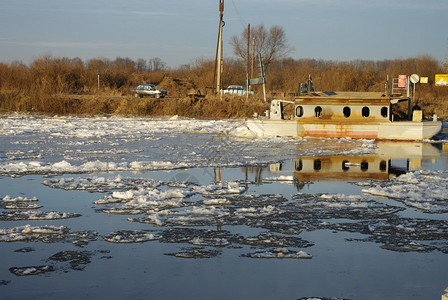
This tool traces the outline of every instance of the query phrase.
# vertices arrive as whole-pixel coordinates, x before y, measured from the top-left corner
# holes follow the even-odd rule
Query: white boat
[[[310,137],[359,138],[385,140],[418,140],[431,139],[442,130],[442,121],[437,119],[435,114],[431,120],[423,119],[423,111],[418,108],[413,111],[410,107],[410,98],[396,97],[391,97],[381,93],[371,92],[313,92],[296,97],[294,101],[282,100],[272,100],[266,118],[248,119],[247,126],[256,136],[264,136]],[[407,100],[409,117],[405,120],[398,120],[391,112],[392,105],[402,102]],[[283,105],[294,105],[293,115],[287,119],[284,115]]]

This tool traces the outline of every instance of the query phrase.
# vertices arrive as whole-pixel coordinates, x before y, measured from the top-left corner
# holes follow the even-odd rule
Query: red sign
[[[400,88],[404,88],[406,87],[406,83],[407,75],[399,75],[398,78],[398,87]]]

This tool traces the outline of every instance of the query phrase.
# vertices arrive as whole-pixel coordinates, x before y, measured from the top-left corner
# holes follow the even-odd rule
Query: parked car
[[[137,86],[137,88],[131,90],[135,97],[144,97],[149,96],[157,98],[163,98],[167,95],[167,91],[165,90],[159,90],[156,85],[152,84],[141,84]]]
[[[244,86],[240,85],[230,85],[226,88],[228,89],[221,90],[221,93],[226,94],[228,94],[240,96],[246,95],[248,93],[250,95],[255,93],[252,91],[247,91],[247,90]]]

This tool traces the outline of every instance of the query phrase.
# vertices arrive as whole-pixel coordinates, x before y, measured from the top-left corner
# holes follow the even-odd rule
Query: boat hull
[[[354,138],[359,139],[396,140],[419,140],[430,139],[439,133],[442,128],[442,121],[428,121],[418,122],[406,121],[394,122],[356,123],[328,122],[302,123],[295,120],[270,120],[254,119],[247,121],[247,127],[257,136],[306,137]]]

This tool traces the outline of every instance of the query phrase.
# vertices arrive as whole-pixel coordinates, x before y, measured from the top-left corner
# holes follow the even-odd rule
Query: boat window
[[[350,163],[348,162],[350,161],[344,160],[342,163],[342,170],[345,172],[349,170],[350,169],[346,164]]]
[[[296,117],[302,117],[304,112],[303,111],[303,107],[301,106],[297,106],[296,109]]]
[[[368,162],[364,161],[362,161],[361,164],[361,171],[365,172],[366,171],[368,170]]]
[[[388,113],[388,108],[386,107],[382,107],[381,110],[381,116],[385,118],[387,117]]]
[[[303,164],[301,159],[297,162],[296,160],[296,165],[295,167],[296,171],[301,171],[303,167]]]
[[[363,107],[362,110],[362,116],[365,117],[369,117],[370,113],[370,111],[369,107]]]
[[[321,168],[321,161],[320,159],[316,159],[315,161],[314,159],[314,164],[313,166],[315,171],[319,171]]]
[[[344,117],[348,118],[348,116],[349,118],[351,114],[351,110],[350,107],[347,106],[343,108],[343,113]]]
[[[385,172],[387,169],[387,164],[385,160],[382,160],[380,163],[380,171]]]

